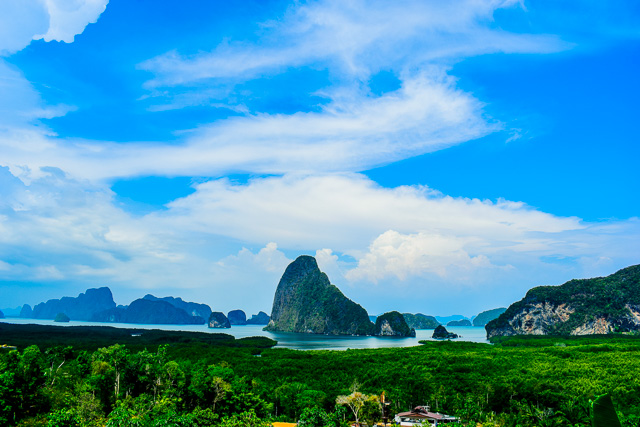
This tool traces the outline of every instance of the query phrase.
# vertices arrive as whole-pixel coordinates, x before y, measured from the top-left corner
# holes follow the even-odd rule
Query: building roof
[[[437,420],[448,419],[452,419],[456,417],[454,417],[436,412],[431,412],[428,406],[419,406],[408,412],[399,413],[395,416],[400,417],[405,417],[425,419],[433,419]]]

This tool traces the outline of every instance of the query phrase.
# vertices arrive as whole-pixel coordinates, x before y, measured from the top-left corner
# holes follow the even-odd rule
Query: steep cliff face
[[[527,334],[536,335],[581,335],[636,331],[640,331],[640,266],[632,266],[619,271],[609,276],[590,279],[572,280],[560,286],[547,286],[530,289],[522,300],[513,304],[500,316],[486,325],[487,337]]]
[[[408,337],[415,337],[416,335],[415,329],[409,327],[403,315],[396,311],[392,311],[377,317],[375,325],[374,335],[379,336]]]
[[[271,318],[265,330],[274,331],[339,335],[373,335],[374,326],[364,308],[344,296],[340,290],[329,282],[328,277],[319,270],[316,260],[310,256],[300,256],[287,267],[278,285],[274,298]]]
[[[150,294],[148,294],[142,298],[153,301],[164,301],[169,303],[175,307],[183,310],[192,316],[200,317],[203,319],[208,319],[212,311],[210,307],[206,304],[185,301],[180,298],[171,297],[167,297],[159,298],[154,296]]]
[[[53,320],[58,313],[64,313],[72,320],[90,320],[96,313],[116,307],[111,291],[108,287],[93,289],[89,289],[84,293],[79,294],[77,298],[69,297],[64,297],[60,299],[53,299],[35,306],[32,313],[31,317],[38,319],[48,319]]]

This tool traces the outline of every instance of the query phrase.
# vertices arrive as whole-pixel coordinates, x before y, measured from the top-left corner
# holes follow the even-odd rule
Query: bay
[[[264,336],[278,341],[276,348],[285,348],[299,350],[342,350],[353,349],[407,347],[418,346],[420,340],[437,341],[430,337],[434,330],[417,330],[415,338],[370,337],[366,336],[330,336],[326,335],[273,332],[262,331],[263,325],[236,325],[226,329],[215,329],[209,328],[205,325],[173,325],[109,323],[78,321],[71,321],[67,323],[59,323],[49,320],[14,318],[0,319],[0,322],[19,324],[34,324],[58,326],[105,326],[134,329],[155,329],[175,331],[181,331],[215,333],[225,333],[240,338],[255,336]],[[455,341],[465,341],[483,343],[488,343],[485,329],[481,327],[455,327],[451,326],[446,329],[461,336]]]

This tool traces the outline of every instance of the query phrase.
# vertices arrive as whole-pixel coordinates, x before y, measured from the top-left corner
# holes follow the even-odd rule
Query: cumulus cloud
[[[468,277],[469,273],[477,269],[495,267],[483,253],[472,257],[465,249],[466,243],[471,239],[452,236],[431,235],[423,232],[412,234],[402,234],[390,229],[376,238],[370,246],[367,254],[358,260],[358,266],[345,275],[349,280],[368,280],[375,283],[389,276],[394,276],[401,280],[405,280],[411,276],[419,276],[429,273],[445,278],[454,276],[454,280]]]
[[[33,40],[42,39],[46,41],[63,41],[69,43],[73,42],[75,35],[82,33],[88,24],[96,22],[99,16],[106,8],[109,0],[21,0],[19,1],[5,1],[0,3],[0,56],[8,55],[21,50]]]

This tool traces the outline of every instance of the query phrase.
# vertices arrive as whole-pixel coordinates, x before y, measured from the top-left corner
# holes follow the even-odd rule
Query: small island
[[[459,338],[459,336],[453,332],[449,332],[443,325],[440,325],[435,328],[432,338],[437,339],[454,339]]]

